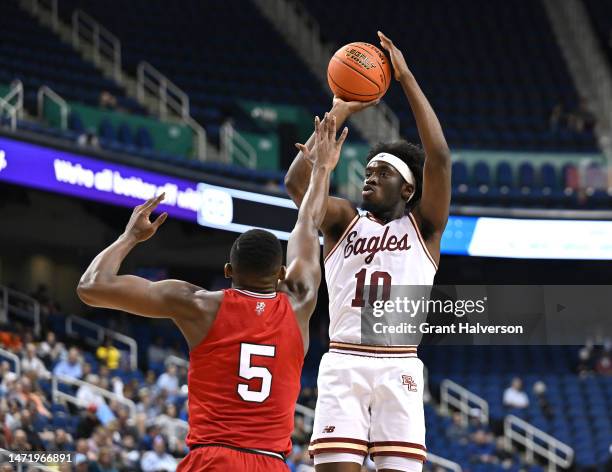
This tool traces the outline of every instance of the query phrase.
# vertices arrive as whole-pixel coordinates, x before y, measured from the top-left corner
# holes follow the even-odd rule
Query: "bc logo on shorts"
[[[402,375],[402,385],[403,385],[407,386],[408,390],[409,391],[413,392],[417,392],[418,391],[416,382],[414,381],[412,376],[406,375]]]

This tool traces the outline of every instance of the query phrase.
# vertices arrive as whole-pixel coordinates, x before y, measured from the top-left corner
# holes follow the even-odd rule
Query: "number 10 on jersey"
[[[377,299],[377,295],[379,291],[379,286],[382,282],[382,296],[381,300],[390,300],[392,280],[390,273],[383,271],[375,271],[370,274],[369,288],[370,286],[368,301],[372,307]],[[352,300],[352,307],[365,307],[364,291],[367,274],[367,269],[365,268],[354,275],[357,280],[354,300]]]

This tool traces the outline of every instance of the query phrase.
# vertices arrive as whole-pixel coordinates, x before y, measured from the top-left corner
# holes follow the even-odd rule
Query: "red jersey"
[[[200,344],[191,350],[188,383],[189,431],[186,445],[207,444],[223,444],[242,448],[259,449],[288,454],[291,450],[291,437],[294,427],[294,411],[300,388],[300,379],[304,356],[303,340],[295,314],[285,293],[262,294],[236,289],[224,290],[224,296],[215,320],[208,334]]]

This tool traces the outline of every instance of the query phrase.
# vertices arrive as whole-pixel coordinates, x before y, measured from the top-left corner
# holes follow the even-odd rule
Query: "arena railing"
[[[435,465],[454,472],[462,472],[462,467],[457,463],[431,453],[432,452],[427,452],[427,461]]]
[[[173,117],[179,118],[183,123],[191,128],[195,136],[195,157],[201,160],[206,160],[207,154],[207,141],[205,129],[190,116],[190,101],[189,96],[166,76],[146,61],[142,61],[138,64],[137,71],[136,96],[140,103],[150,105],[150,110],[155,113],[163,120]]]
[[[39,119],[43,119],[44,115],[45,99],[49,99],[59,107],[60,113],[60,125],[62,130],[66,130],[68,127],[68,115],[70,111],[70,108],[67,102],[60,96],[50,88],[47,86],[41,86],[38,91],[37,96],[37,110]]]
[[[138,348],[136,340],[128,336],[102,326],[90,321],[74,315],[71,315],[66,318],[65,327],[67,335],[74,337],[80,337],[93,347],[101,346],[106,335],[128,346],[130,357],[130,368],[135,371],[138,367]],[[94,336],[88,336],[87,334],[79,333],[74,328],[78,325],[94,332]]]
[[[14,363],[14,370],[17,377],[20,377],[21,373],[21,362],[19,357],[15,354],[11,352],[4,349],[0,348],[0,357],[3,357]]]
[[[0,306],[0,323],[7,323],[9,316],[16,316],[22,319],[26,319],[34,324],[34,336],[39,337],[41,332],[40,311],[40,304],[33,298],[20,292],[1,285],[0,286],[0,299],[2,304]]]
[[[93,61],[96,66],[101,66],[103,61],[109,64],[111,69],[113,78],[120,83],[122,79],[122,73],[121,42],[117,37],[105,28],[96,20],[82,10],[78,9],[72,13],[72,38],[73,46],[78,49],[82,43],[92,50]]]
[[[0,463],[9,463],[15,472],[57,472],[57,466],[52,468],[38,462],[27,460],[28,454],[24,456],[20,456],[19,460],[17,460],[13,457],[17,454],[17,451],[11,451],[0,447]],[[23,453],[23,451],[19,451],[19,452]],[[14,460],[11,460],[12,456]],[[34,455],[35,453],[30,454]]]
[[[508,415],[504,421],[504,434],[507,446],[511,447],[513,441],[524,447],[527,460],[533,462],[535,454],[548,461],[549,465],[549,470],[554,470],[558,467],[566,469],[570,467],[573,461],[574,455],[574,451],[571,447],[525,421],[514,415]]]
[[[83,405],[77,397],[68,393],[61,391],[59,387],[60,384],[66,384],[79,387],[86,386],[107,399],[116,402],[125,406],[128,408],[132,417],[136,414],[136,404],[131,400],[116,394],[115,393],[85,381],[71,377],[60,375],[53,375],[51,379],[52,389],[52,399],[54,403],[62,400],[72,403],[81,408],[87,407],[87,405]]]
[[[221,133],[221,153],[225,162],[231,164],[235,159],[241,165],[251,169],[256,169],[258,160],[256,151],[250,143],[236,130],[229,121],[221,126],[220,135]]]
[[[167,356],[164,362],[165,366],[172,365],[188,369],[189,367],[189,361],[181,357],[174,355],[171,355]]]
[[[11,124],[11,130],[16,130],[17,126],[17,120],[22,116],[23,110],[23,102],[24,90],[22,82],[19,80],[15,80],[11,84],[8,94],[3,97],[0,97],[0,112],[5,111],[9,115]]]
[[[151,96],[158,101],[158,114],[163,119],[167,118],[170,112],[175,115],[184,119],[190,116],[190,103],[188,95],[181,89],[171,81],[162,73],[146,61],[141,61],[137,68],[137,92],[138,100],[142,102],[146,101],[147,96]]]
[[[20,0],[20,3],[23,8],[31,12],[31,13],[50,25],[55,32],[59,28],[58,6],[58,0]]]
[[[479,410],[478,416],[482,424],[488,424],[489,420],[489,409],[488,402],[481,397],[469,391],[468,389],[449,379],[444,379],[441,384],[441,409],[444,414],[450,414],[450,407],[456,408],[461,413],[464,424],[468,425],[469,417],[473,415],[473,409],[476,408]]]

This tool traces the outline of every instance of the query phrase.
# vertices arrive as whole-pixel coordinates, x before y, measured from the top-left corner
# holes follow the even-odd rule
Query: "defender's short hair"
[[[258,229],[253,229],[241,234],[234,242],[230,254],[230,262],[236,271],[252,275],[266,276],[274,273],[279,270],[282,263],[282,258],[283,254],[281,244],[277,237],[269,231]]]
[[[366,158],[366,166],[373,157],[382,152],[394,155],[407,164],[414,176],[415,180],[415,191],[414,195],[407,204],[407,210],[410,210],[418,204],[422,195],[423,171],[425,156],[423,149],[421,147],[403,140],[399,140],[393,142],[376,144],[369,152]]]

